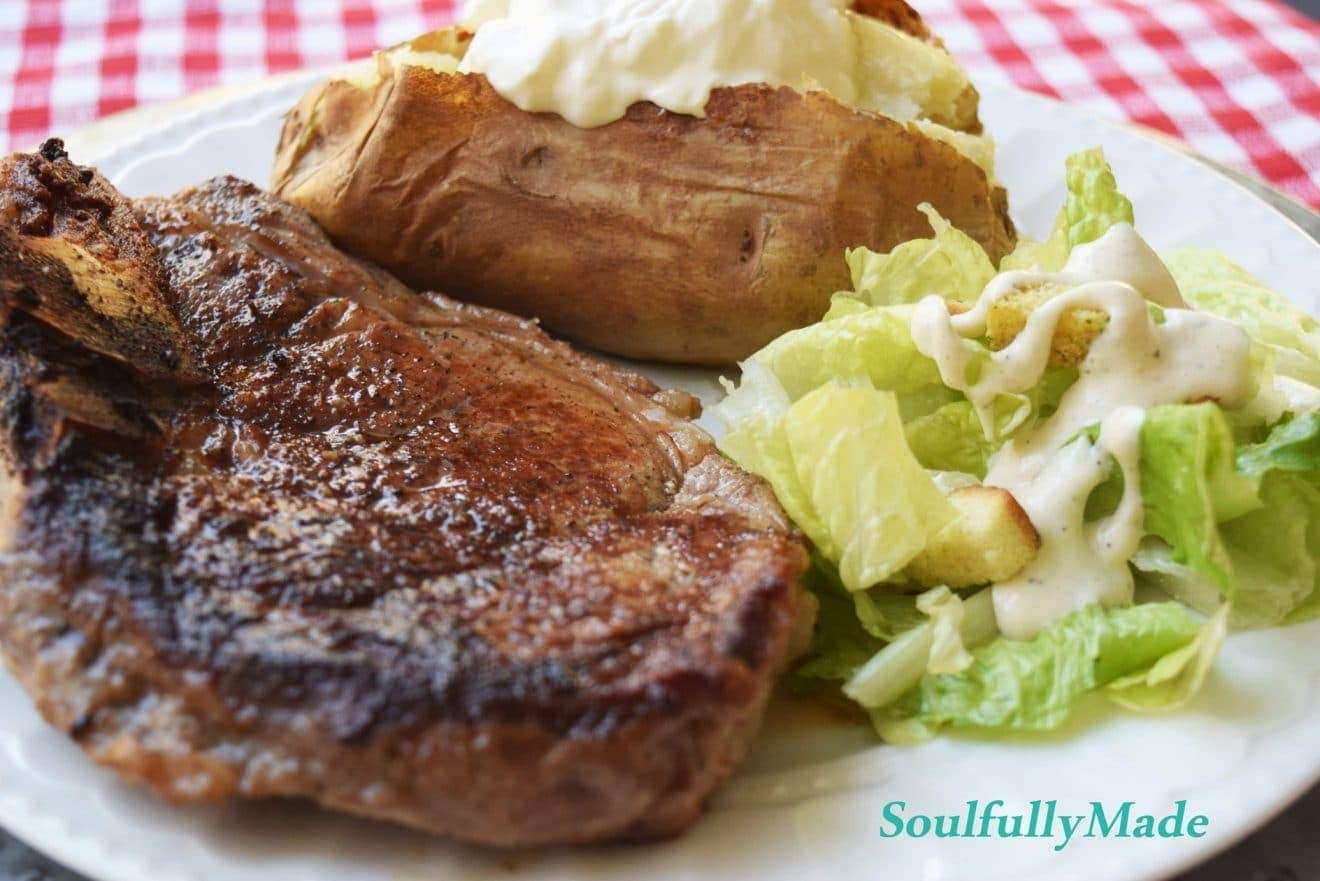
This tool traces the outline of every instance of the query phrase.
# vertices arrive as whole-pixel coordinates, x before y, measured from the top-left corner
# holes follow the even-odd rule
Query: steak
[[[807,562],[802,542],[762,481],[736,469],[690,421],[697,402],[554,341],[527,320],[408,289],[380,270],[339,253],[306,215],[240,180],[221,177],[167,199],[130,202],[54,142],[0,164],[0,650],[44,717],[100,763],[176,802],[285,796],[501,847],[666,836],[684,829],[746,751],[800,619],[796,583]]]

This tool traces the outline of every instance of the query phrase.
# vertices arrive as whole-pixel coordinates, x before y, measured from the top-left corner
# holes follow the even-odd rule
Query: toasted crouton
[[[1030,313],[1060,291],[1057,286],[1042,285],[1014,291],[992,303],[987,316],[987,335],[993,349],[1001,349],[1009,345],[1024,328]],[[1061,317],[1052,339],[1049,364],[1059,366],[1075,366],[1085,359],[1091,343],[1107,326],[1109,316],[1102,311],[1081,308],[1067,310]]]
[[[996,487],[975,485],[957,488],[948,497],[958,511],[958,517],[931,540],[920,554],[908,565],[907,574],[923,586],[946,585],[954,589],[1003,580],[1017,573],[1034,558],[1040,547],[1039,536],[1026,513],[1009,491]]]

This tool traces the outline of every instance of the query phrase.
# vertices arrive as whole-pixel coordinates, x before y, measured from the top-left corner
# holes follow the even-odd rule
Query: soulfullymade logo
[[[1031,801],[1020,811],[1008,811],[1003,800],[967,800],[961,810],[933,815],[912,810],[906,801],[890,801],[883,807],[880,837],[886,839],[905,837],[913,838],[1040,839],[1051,842],[1054,852],[1062,851],[1076,838],[1148,839],[1203,838],[1211,821],[1205,814],[1189,814],[1186,800],[1176,801],[1166,813],[1142,813],[1132,801],[1108,805],[1099,801],[1090,801],[1088,810],[1078,814],[1061,810],[1056,799]]]

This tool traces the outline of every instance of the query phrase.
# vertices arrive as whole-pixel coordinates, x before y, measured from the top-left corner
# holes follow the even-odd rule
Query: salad
[[[1229,629],[1284,625],[1320,614],[1320,324],[1216,251],[1190,249],[1158,254],[1135,232],[1133,210],[1099,149],[1068,158],[1066,202],[1048,239],[1023,242],[996,267],[978,244],[925,206],[934,234],[880,255],[859,247],[847,254],[854,290],[837,294],[821,322],[781,336],[742,364],[742,380],[714,410],[727,427],[720,449],[743,467],[765,478],[815,549],[806,585],[819,605],[809,651],[792,675],[794,687],[836,689],[868,712],[881,736],[896,743],[924,739],[945,727],[1000,733],[1055,729],[1083,697],[1096,691],[1133,710],[1177,707],[1200,688]]]

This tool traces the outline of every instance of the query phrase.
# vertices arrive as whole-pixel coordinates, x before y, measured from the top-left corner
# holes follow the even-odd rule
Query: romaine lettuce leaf
[[[1049,236],[1042,242],[1021,238],[1015,250],[1001,261],[1000,270],[1023,270],[1035,267],[1047,272],[1056,272],[1062,269],[1073,247],[1099,239],[1113,224],[1121,222],[1134,223],[1132,204],[1118,189],[1116,180],[1101,148],[1075,153],[1066,160],[1067,197]]]
[[[1309,412],[1279,423],[1261,444],[1240,446],[1235,457],[1239,473],[1259,481],[1260,508],[1221,525],[1222,538],[1232,557],[1237,582],[1232,622],[1238,626],[1263,626],[1310,617],[1320,611],[1320,487],[1320,413]]]
[[[811,391],[832,381],[847,383],[862,381],[878,389],[893,391],[902,398],[938,400],[941,404],[958,396],[943,385],[935,362],[921,354],[914,343],[910,330],[912,310],[909,306],[869,307],[784,334],[750,357],[749,362],[768,368],[776,376],[791,400],[797,400]]]
[[[1054,411],[1066,388],[1077,378],[1072,368],[1050,367],[1037,385],[1022,394],[1005,394],[997,401],[995,440],[987,439],[974,406],[965,399],[953,400],[926,414],[909,418],[904,425],[909,447],[922,465],[931,470],[961,472],[983,478],[987,471],[989,457],[1002,445],[1002,439],[1032,424],[1039,418]]]
[[[1226,636],[1230,606],[1224,603],[1210,618],[1190,643],[1164,656],[1148,669],[1121,677],[1106,685],[1103,693],[1116,703],[1134,710],[1173,709],[1183,705],[1200,690]]]
[[[820,680],[843,681],[850,679],[859,668],[869,661],[889,642],[929,622],[928,616],[916,608],[917,596],[886,592],[881,588],[851,592],[844,587],[834,566],[817,552],[812,554],[812,561],[802,583],[817,599],[818,609],[811,642],[802,663],[795,668],[789,679],[790,687],[797,691],[813,690]]]
[[[842,583],[850,590],[864,590],[899,571],[924,548],[929,539],[955,517],[955,510],[907,448],[895,394],[866,387],[846,387],[832,382],[813,391],[794,403],[782,420],[782,428],[798,478],[824,528],[825,538],[816,545],[838,568]]]
[[[1069,254],[1067,213],[1065,209],[1060,209],[1050,233],[1044,241],[1037,241],[1021,235],[1015,249],[1002,258],[999,269],[1003,271],[1032,270],[1037,269],[1046,272],[1057,272],[1062,269],[1067,260]]]
[[[721,451],[746,470],[766,479],[787,514],[818,547],[827,548],[830,540],[824,524],[817,514],[808,493],[800,482],[781,424],[791,405],[789,397],[774,373],[762,365],[750,362],[744,364],[740,385],[736,389],[725,380],[726,397],[712,409],[727,427],[719,446]]]
[[[1236,469],[1245,477],[1258,478],[1268,471],[1274,470],[1290,472],[1320,472],[1320,412],[1308,412],[1282,422],[1274,427],[1268,437],[1260,444],[1240,446],[1236,453]]]
[[[1239,627],[1269,626],[1284,621],[1315,594],[1320,582],[1320,485],[1313,472],[1310,476],[1286,472],[1268,472],[1262,478],[1259,492],[1264,505],[1257,510],[1223,524],[1221,528],[1222,539],[1232,559],[1234,582],[1232,624]]]
[[[1223,255],[1213,250],[1188,248],[1168,253],[1162,256],[1188,303],[1200,310],[1214,314],[1239,324],[1259,343],[1267,347],[1275,356],[1274,371],[1279,375],[1320,387],[1320,321],[1275,292]]]
[[[880,254],[863,247],[850,249],[845,253],[856,297],[873,305],[890,305],[916,302],[927,295],[936,294],[950,301],[969,302],[975,300],[997,271],[979,243],[953,226],[928,204],[918,206],[928,218],[934,232],[933,238],[909,240],[886,254]]]
[[[1067,224],[1067,238],[1069,249],[1097,240],[1116,223],[1135,224],[1132,203],[1118,189],[1116,178],[1100,147],[1072,154],[1066,161],[1066,179],[1068,195],[1064,208]]]
[[[890,592],[890,586],[882,585],[876,588],[852,593],[858,618],[869,633],[886,642],[892,641],[908,631],[927,622],[927,616],[917,608],[917,596]]]
[[[1152,427],[1149,441],[1143,428],[1143,498],[1148,505],[1147,526],[1165,543],[1146,541],[1133,561],[1151,582],[1173,596],[1203,611],[1209,611],[1223,598],[1232,603],[1231,623],[1236,627],[1266,626],[1311,615],[1320,578],[1320,414],[1307,414],[1278,424],[1263,443],[1238,447],[1231,477],[1224,472],[1224,428],[1210,419],[1193,426],[1193,411],[1214,407],[1204,403],[1195,407],[1157,408],[1163,418]],[[1178,449],[1191,447],[1206,472],[1200,481],[1174,479],[1160,474],[1180,470]],[[1161,528],[1152,528],[1149,511],[1153,496],[1157,501]],[[1259,502],[1245,511],[1244,484],[1250,486]],[[1167,449],[1167,454],[1147,456],[1147,446]],[[1198,432],[1204,440],[1190,440]]]
[[[958,673],[970,666],[972,658],[964,645],[961,634],[964,613],[962,599],[945,586],[939,586],[923,593],[916,600],[916,607],[930,618],[932,641],[927,667],[929,673],[942,674]]]
[[[830,321],[835,319],[863,313],[871,309],[870,305],[859,299],[850,292],[836,292],[831,298],[831,305],[820,321]]]
[[[912,305],[868,307],[849,296],[837,295],[824,321],[782,335],[752,356],[747,363],[770,369],[792,402],[830,381],[865,385],[896,393],[903,422],[908,425],[953,403],[965,403],[965,396],[943,384],[936,363],[919,352],[911,335]],[[914,448],[922,462],[940,470],[969,470],[965,465],[979,458],[999,441],[987,444],[972,437],[956,441],[949,433],[950,423],[961,419],[960,408],[954,408],[913,429]],[[1038,385],[1023,394],[1003,394],[996,405],[997,437],[1001,438],[1031,422],[1041,411],[1052,409],[1076,373],[1070,369],[1051,367]],[[991,355],[982,342],[966,340],[974,370]],[[954,450],[950,444],[979,444],[983,449]]]
[[[999,444],[986,440],[974,407],[969,401],[961,400],[946,404],[933,412],[912,420],[905,425],[905,432],[909,447],[922,465],[931,470],[961,472],[982,478],[986,475],[988,459]]]
[[[1148,668],[1193,642],[1202,628],[1177,602],[1107,609],[1092,604],[1052,624],[1029,642],[1001,638],[974,652],[974,664],[959,674],[929,675],[889,707],[872,714],[881,736],[902,741],[949,726],[995,733],[1050,730],[1060,725],[1083,695]],[[1170,689],[1179,698],[1190,690]],[[1165,679],[1163,674],[1155,677],[1157,684]],[[1174,664],[1181,670],[1187,661]]]
[[[938,621],[929,619],[898,635],[886,646],[855,671],[843,687],[844,694],[864,707],[883,708],[916,686],[930,670],[932,659],[938,659],[949,643],[955,638],[964,646],[974,648],[988,643],[998,635],[991,591],[981,590],[960,603],[961,617],[957,624],[957,633],[937,633]],[[937,641],[943,644],[937,648]]]
[[[793,402],[775,374],[754,360],[744,365],[743,383],[714,408],[727,427],[720,449],[744,468],[767,479],[789,516],[801,527],[821,554],[838,566],[840,579],[851,590],[862,590],[896,573],[916,555],[931,537],[953,519],[955,511],[907,446],[895,394],[864,385],[846,386],[832,380]]]
[[[1141,430],[1141,493],[1145,508],[1145,530],[1165,541],[1172,549],[1173,560],[1209,577],[1229,601],[1234,599],[1236,584],[1233,574],[1233,564],[1219,530],[1219,524],[1260,505],[1251,481],[1238,474],[1234,465],[1234,443],[1231,431],[1218,406],[1208,402],[1195,405],[1168,405],[1149,409]]]

